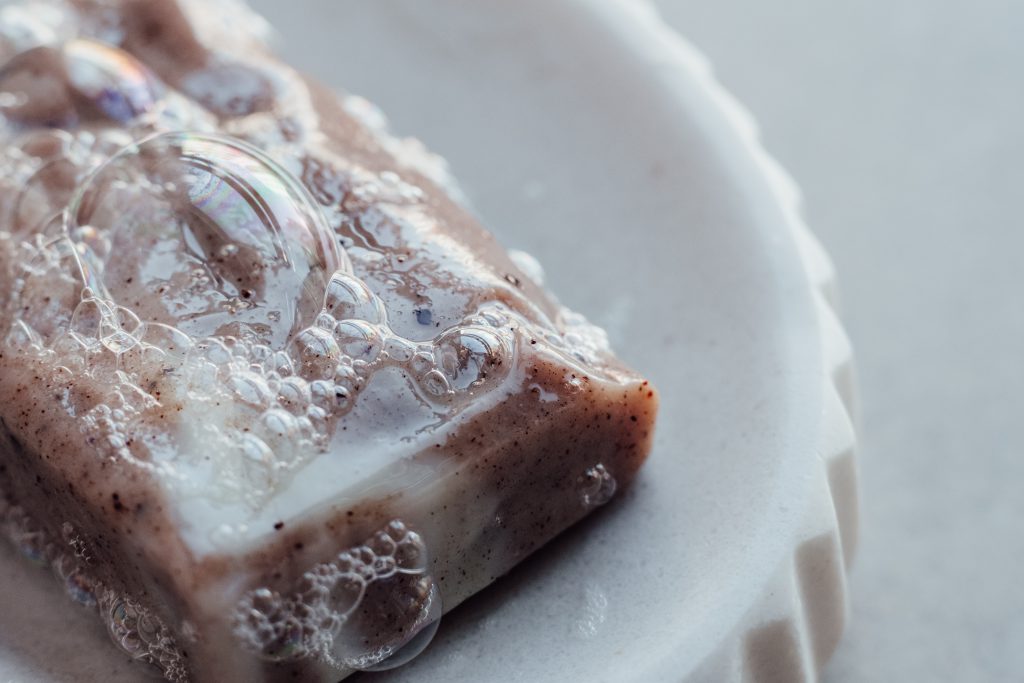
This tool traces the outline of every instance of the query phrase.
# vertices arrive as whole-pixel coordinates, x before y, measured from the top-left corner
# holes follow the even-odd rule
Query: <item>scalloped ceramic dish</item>
[[[534,253],[547,267],[550,285],[566,302],[606,328],[619,355],[655,380],[664,393],[655,450],[635,486],[620,500],[560,537],[509,575],[444,618],[437,639],[419,659],[379,680],[563,681],[812,681],[839,640],[846,613],[846,571],[856,536],[856,486],[849,348],[834,313],[830,264],[799,220],[794,187],[760,150],[750,119],[712,82],[705,64],[642,3],[611,0],[522,0],[516,3],[400,0],[277,3],[253,2],[283,34],[282,50],[296,66],[380,104],[399,132],[416,134],[449,159],[479,214],[506,245]],[[135,680],[143,675],[109,647],[100,626],[64,599],[48,576],[4,551],[0,563],[0,681]]]

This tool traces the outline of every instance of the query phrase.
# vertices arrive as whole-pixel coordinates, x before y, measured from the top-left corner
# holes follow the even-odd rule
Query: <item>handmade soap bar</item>
[[[379,113],[364,100],[327,93],[276,60],[261,41],[262,23],[235,3],[74,0],[0,10],[0,136],[0,275],[3,279],[0,362],[0,525],[29,558],[53,567],[74,600],[98,612],[119,647],[173,681],[335,680],[353,670],[398,665],[424,648],[443,613],[490,583],[630,482],[649,450],[658,397],[648,383],[614,359],[601,331],[559,305],[542,287],[540,266],[526,255],[506,253],[461,205],[444,163],[415,142],[390,136]]]

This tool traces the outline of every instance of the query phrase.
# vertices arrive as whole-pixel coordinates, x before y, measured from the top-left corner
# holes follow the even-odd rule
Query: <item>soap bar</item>
[[[73,600],[98,613],[118,648],[171,681],[336,680],[354,671],[398,666],[426,647],[442,616],[629,485],[650,449],[658,397],[649,383],[614,357],[602,331],[562,306],[544,289],[542,268],[528,254],[505,251],[469,212],[443,161],[414,140],[394,137],[380,112],[362,98],[332,94],[278,61],[264,44],[265,24],[237,3],[131,0],[109,3],[80,0],[6,7],[0,14],[0,134],[3,138],[0,186],[0,329],[0,529],[29,560],[51,567]]]

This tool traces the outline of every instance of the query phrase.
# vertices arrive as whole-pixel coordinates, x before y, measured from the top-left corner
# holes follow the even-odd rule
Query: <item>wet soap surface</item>
[[[259,52],[206,52],[195,40],[188,16],[132,2],[121,17],[89,11],[81,20],[54,3],[55,13],[7,15],[9,61],[0,74],[5,132],[11,145],[2,191],[10,198],[2,247],[4,267],[14,284],[5,305],[5,379],[18,393],[43,383],[102,465],[152,484],[158,509],[177,523],[186,552],[201,557],[245,548],[318,504],[361,501],[368,478],[454,432],[460,424],[520,391],[536,392],[543,403],[583,391],[586,383],[632,378],[611,359],[603,333],[541,292],[541,268],[526,255],[513,260],[432,184],[449,182],[439,161],[388,135],[373,107],[354,97],[332,106],[329,124],[319,120],[323,95]],[[313,567],[290,590],[253,589],[236,606],[236,637],[271,662],[315,657],[340,668],[371,668],[435,622],[441,602],[413,531],[378,539],[380,549],[367,542]],[[169,628],[147,604],[113,592],[91,571],[89,552],[60,548],[80,536],[74,524],[61,538],[14,501],[4,507],[6,534],[38,563],[53,565],[72,598],[104,615],[111,636],[133,658],[159,666],[170,679],[182,680],[187,665],[182,643],[197,640],[188,620]],[[400,640],[341,648],[356,606],[382,604],[397,590],[412,599],[409,614],[379,614],[365,619],[412,619]],[[616,479],[599,463],[580,471],[569,502],[584,511],[608,502]],[[564,370],[564,385],[529,385],[524,358],[546,353]],[[111,510],[141,516],[148,505],[124,491],[111,493]],[[20,434],[51,418],[35,403],[10,423]],[[400,468],[398,477],[373,480],[376,496],[410,487],[409,468]],[[176,36],[174,60],[158,36],[137,42],[152,27]],[[399,552],[411,542],[420,559],[406,567]],[[30,452],[11,434],[10,452]],[[92,479],[73,481],[91,496]],[[405,169],[404,175],[385,168],[387,159]],[[413,577],[384,590],[399,573]]]
[[[291,478],[326,452],[380,452],[385,461],[415,451],[417,440],[486,405],[489,392],[515,373],[517,343],[542,344],[581,364],[607,354],[601,332],[558,307],[476,227],[442,225],[437,216],[457,213],[415,184],[420,176],[377,170],[393,137],[377,141],[359,122],[379,128],[383,117],[364,101],[352,98],[330,121],[320,121],[315,97],[294,74],[256,53],[208,52],[198,44],[183,58],[171,62],[157,40],[137,47],[134,23],[152,20],[188,46],[195,35],[160,11],[135,3],[119,22],[127,51],[81,36],[61,43],[60,32],[75,32],[74,21],[37,19],[53,33],[16,37],[0,85],[7,94],[8,137],[15,143],[6,179],[13,203],[6,257],[15,285],[10,312],[9,347],[45,363],[69,413],[88,425],[88,436],[111,456],[149,469],[175,496],[200,499],[180,511],[197,553],[224,542],[223,525],[245,540],[260,507],[270,503],[275,516],[290,517],[319,496],[304,487],[304,501],[282,502]],[[354,481],[387,462],[366,462],[346,474],[344,461],[325,464],[334,482]],[[212,502],[238,508],[220,515],[215,529],[189,513]],[[326,127],[350,129],[351,149],[318,141]],[[382,449],[374,443],[385,429],[408,447]],[[408,378],[406,382],[373,381],[373,375],[389,367]],[[363,408],[387,400],[395,408],[374,407],[346,422],[361,392]],[[220,72],[244,72],[224,97]],[[104,38],[91,13],[83,28]]]

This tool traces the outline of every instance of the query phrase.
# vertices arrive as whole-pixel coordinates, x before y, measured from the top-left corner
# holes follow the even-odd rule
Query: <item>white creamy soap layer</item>
[[[289,529],[308,516],[331,508],[341,510],[398,492],[414,496],[428,486],[437,494],[444,490],[437,480],[443,469],[440,463],[412,459],[441,443],[466,420],[495,406],[502,400],[504,391],[492,391],[477,400],[454,420],[447,421],[408,397],[407,380],[396,373],[377,375],[367,390],[368,403],[373,395],[394,398],[395,412],[405,416],[388,427],[339,430],[334,434],[325,453],[308,453],[308,463],[271,492],[263,503],[255,507],[243,501],[218,499],[212,490],[209,495],[184,495],[173,479],[164,483],[164,490],[181,523],[180,532],[188,547],[199,557],[217,553],[235,553],[251,548],[275,533],[275,525],[283,522]],[[205,431],[195,427],[202,423],[232,420],[230,415],[214,415],[194,409],[188,410],[179,427],[178,439],[184,449],[201,452],[206,448]],[[177,468],[176,475],[199,481],[209,473],[201,466],[184,465]],[[484,509],[494,509],[498,503],[486,492],[480,492],[481,521],[491,518]],[[404,520],[412,525],[438,524],[439,516],[431,520]],[[362,418],[358,402],[351,414],[352,424],[358,424]],[[517,380],[509,377],[509,387]]]

